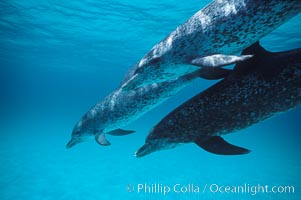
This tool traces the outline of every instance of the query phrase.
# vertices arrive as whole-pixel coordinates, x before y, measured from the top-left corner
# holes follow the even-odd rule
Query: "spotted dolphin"
[[[300,0],[222,0],[215,0],[199,11],[195,14],[185,23],[180,26],[163,40],[152,48],[137,64],[134,75],[123,85],[123,90],[129,90],[153,83],[162,82],[174,79],[183,75],[197,70],[200,68],[206,68],[203,78],[211,78],[210,74],[213,73],[215,68],[239,62],[249,58],[251,55],[235,56],[242,51],[242,50],[256,42],[261,38],[266,35],[297,14],[301,11],[301,5]]]
[[[190,84],[193,80],[202,74],[201,70],[194,73],[180,77],[175,80],[150,85],[126,92],[121,90],[120,88],[113,92],[91,108],[77,123],[73,129],[72,136],[66,147],[70,148],[78,143],[85,141],[89,136],[94,136],[96,141],[101,145],[110,145],[110,142],[106,139],[105,134],[108,134],[117,136],[130,134],[135,131],[122,129],[120,128],[128,124],[173,95],[183,88]],[[224,69],[219,71],[218,76],[223,77],[229,73],[229,70]],[[126,81],[130,75],[129,73],[125,78]]]
[[[229,155],[247,154],[250,150],[227,143],[221,136],[230,133],[243,129],[273,116],[278,113],[286,111],[295,107],[301,103],[301,48],[294,50],[284,52],[272,53],[265,50],[257,43],[252,46],[244,50],[242,54],[253,54],[254,57],[242,63],[236,65],[233,71],[225,78],[208,89],[192,98],[170,113],[155,126],[150,132],[146,140],[145,145],[136,152],[136,157],[141,157],[156,151],[175,147],[179,144],[193,142],[205,150],[214,154]]]

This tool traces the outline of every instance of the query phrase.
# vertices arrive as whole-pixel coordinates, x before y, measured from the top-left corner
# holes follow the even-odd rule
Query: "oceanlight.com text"
[[[180,194],[199,194],[208,193],[217,194],[215,193],[224,194],[243,194],[256,195],[260,193],[263,194],[295,194],[295,187],[288,185],[276,185],[252,184],[230,185],[214,184],[216,183],[208,184],[197,184],[193,183],[183,184],[177,183],[173,184],[153,183],[139,183],[137,184],[128,184],[126,187],[126,191],[130,193],[147,194],[152,194],[167,195],[171,193]]]
[[[272,193],[276,194],[287,193],[293,194],[295,191],[295,187],[293,186],[283,186],[279,185],[275,186],[263,185],[259,184],[255,185],[245,184],[237,186],[233,185],[225,185],[211,184],[209,187],[209,191],[212,193],[233,193],[242,194],[246,193],[248,194],[255,195],[259,193]]]

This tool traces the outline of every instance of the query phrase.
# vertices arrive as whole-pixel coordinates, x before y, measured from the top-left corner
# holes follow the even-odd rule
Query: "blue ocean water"
[[[301,109],[297,108],[246,129],[224,137],[231,143],[251,149],[252,153],[242,156],[217,156],[204,151],[193,144],[184,145],[168,151],[161,151],[139,159],[132,155],[142,145],[149,130],[154,125],[168,113],[187,99],[213,84],[212,81],[199,80],[169,100],[125,128],[137,130],[136,134],[122,137],[108,137],[112,144],[108,147],[100,147],[93,138],[69,150],[64,149],[70,137],[73,126],[90,107],[118,87],[126,71],[158,42],[209,2],[196,0],[166,0],[158,2],[149,0],[110,0],[106,1],[86,0],[81,1],[45,0],[1,0],[0,5],[0,128],[0,200],[20,199],[170,199],[301,199],[301,188],[300,125]],[[301,47],[301,14],[262,39],[262,45],[269,50],[278,51]],[[250,192],[240,193],[215,191],[217,185],[222,186],[246,186]],[[281,186],[279,193],[254,193],[251,186]],[[163,194],[162,190],[177,184],[184,186],[183,191],[178,193],[173,191]],[[294,191],[289,193],[281,190],[285,186],[294,186]],[[201,192],[185,191],[191,185],[195,191],[198,186]],[[138,187],[148,185],[147,189],[138,191]]]

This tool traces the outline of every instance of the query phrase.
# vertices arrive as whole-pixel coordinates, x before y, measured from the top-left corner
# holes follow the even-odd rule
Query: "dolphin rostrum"
[[[188,143],[193,142],[205,150],[212,153],[224,155],[235,155],[248,153],[250,150],[227,143],[221,136],[232,132],[238,131],[269,118],[278,113],[286,111],[295,107],[301,103],[301,48],[294,50],[284,52],[272,53],[265,50],[257,43],[244,50],[243,54],[253,54],[254,57],[242,63],[236,65],[234,69],[227,77],[203,92],[197,95],[180,106],[169,114],[156,125],[150,132],[146,140],[145,145],[136,152],[136,157],[142,157],[155,151],[172,148],[182,143]]]

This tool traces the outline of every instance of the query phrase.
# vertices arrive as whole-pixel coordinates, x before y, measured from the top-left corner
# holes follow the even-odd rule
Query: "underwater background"
[[[186,144],[170,150],[157,152],[142,158],[134,158],[134,152],[143,144],[149,130],[167,114],[186,100],[215,83],[215,81],[198,80],[170,99],[125,128],[136,130],[135,134],[122,137],[107,136],[113,145],[106,147],[100,146],[91,138],[69,150],[65,149],[75,123],[96,103],[118,87],[126,71],[156,44],[210,1],[206,0],[166,0],[162,1],[142,0],[122,0],[108,1],[85,0],[81,1],[45,0],[0,0],[0,165],[0,200],[43,199],[49,200],[56,199],[125,199],[292,199],[297,200],[301,199],[301,158],[300,154],[301,108],[297,108],[279,115],[241,131],[225,136],[228,142],[253,150],[250,154],[241,156],[218,156],[204,151],[193,144]],[[271,51],[280,51],[301,47],[301,16],[300,14],[261,40],[262,46]],[[247,192],[243,193],[224,193],[211,191],[218,186],[228,186],[294,186],[294,192],[262,193]],[[184,186],[184,191],[163,193],[159,190],[167,186],[172,189],[175,184],[180,187]],[[201,188],[199,192],[185,191],[192,186]],[[138,186],[148,185],[148,189],[138,191]]]

